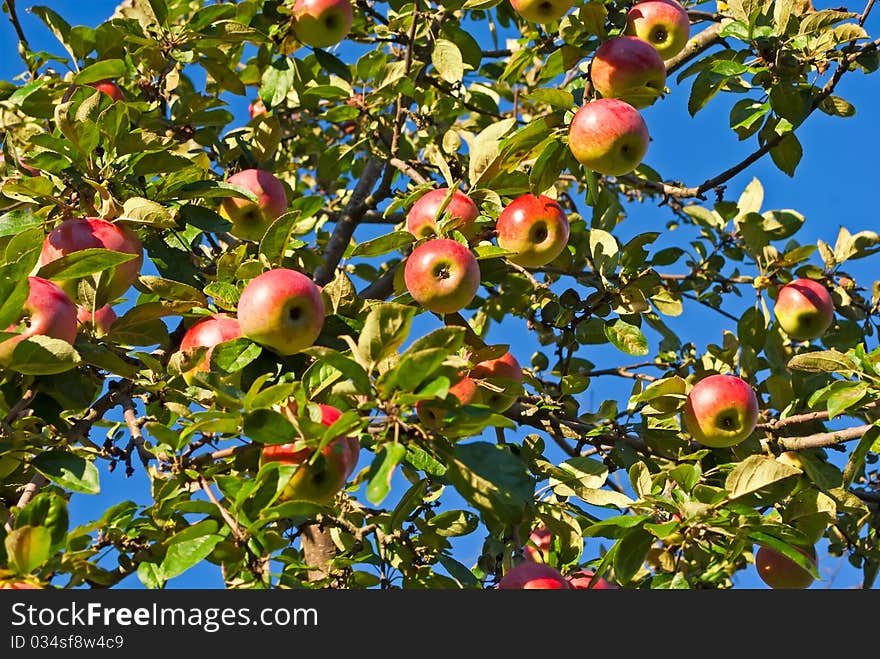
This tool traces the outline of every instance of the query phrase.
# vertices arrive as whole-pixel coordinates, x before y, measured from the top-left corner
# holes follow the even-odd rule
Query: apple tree
[[[843,228],[810,241],[807,199],[766,209],[761,181],[733,185],[758,164],[770,163],[792,178],[807,148],[802,129],[822,113],[846,121],[856,110],[837,90],[842,79],[876,74],[880,40],[868,33],[872,6],[817,8],[807,0],[650,1],[424,0],[126,0],[97,25],[77,25],[76,9],[26,8],[56,45],[39,50],[20,1],[3,4],[18,41],[3,44],[3,57],[20,59],[20,75],[0,83],[0,328],[0,567],[0,581],[44,587],[124,587],[128,577],[156,589],[196,566],[209,566],[227,588],[494,588],[515,566],[532,560],[568,576],[589,571],[617,588],[731,588],[761,550],[778,586],[805,587],[820,578],[814,550],[845,558],[871,588],[879,565],[880,351],[875,347],[880,285],[857,267],[880,249],[880,234]],[[747,157],[697,149],[700,133],[683,124],[679,143],[662,147],[652,136],[654,111],[675,97],[686,99],[689,121],[720,106]],[[654,159],[659,149],[705,160],[714,172],[704,180],[681,181],[672,159]],[[75,503],[89,497],[104,502],[92,522],[72,523]],[[661,219],[632,233],[633,219],[650,212]]]

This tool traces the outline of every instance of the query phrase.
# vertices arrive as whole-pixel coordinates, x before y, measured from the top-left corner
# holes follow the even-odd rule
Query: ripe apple
[[[13,582],[4,582],[0,583],[0,589],[42,589],[42,586],[32,583],[24,581],[17,581]]]
[[[124,101],[125,97],[124,93],[120,87],[113,81],[107,79],[89,84],[91,86],[106,94],[115,101]]]
[[[638,109],[650,106],[658,99],[665,89],[667,75],[664,61],[656,49],[646,41],[638,37],[621,35],[613,37],[602,43],[596,51],[590,65],[590,79],[595,89],[605,98],[618,98]]]
[[[506,572],[497,585],[497,589],[570,589],[569,583],[563,575],[555,568],[546,564],[526,560],[519,563]]]
[[[438,212],[450,189],[443,187],[428,192],[420,197],[408,211],[406,221],[408,230],[417,238],[427,238],[437,234],[437,218]],[[451,222],[447,227],[455,226],[459,230],[468,238],[473,237],[475,229],[475,222],[479,215],[479,210],[471,198],[457,189],[444,210],[455,222],[454,226]]]
[[[237,308],[237,317],[243,336],[282,355],[292,355],[312,345],[321,333],[325,318],[325,309],[320,288],[306,275],[292,269],[276,268],[265,272],[251,279],[241,292]]]
[[[511,6],[521,17],[530,22],[541,24],[548,24],[557,20],[566,14],[573,5],[572,0],[510,0]]]
[[[252,168],[243,170],[229,177],[226,182],[241,187],[253,193],[257,198],[256,202],[241,197],[225,197],[221,203],[220,215],[232,222],[231,234],[246,240],[259,241],[270,224],[288,209],[288,201],[286,191],[281,181],[272,173],[266,170]]]
[[[601,577],[597,577],[593,570],[586,569],[575,572],[566,576],[571,588],[574,589],[619,589],[617,585]]]
[[[258,116],[263,115],[268,113],[268,110],[265,105],[262,99],[258,98],[248,104],[248,112],[251,119],[253,119]]]
[[[481,272],[475,256],[468,248],[455,240],[443,238],[435,238],[427,241],[416,247],[407,259],[404,270],[405,285],[415,301],[428,310],[438,313],[451,313],[461,310],[469,304],[476,294],[481,280]]]
[[[530,533],[529,542],[523,548],[526,559],[535,562],[541,563],[545,562],[548,557],[552,544],[552,534],[546,527],[542,526],[535,529]]]
[[[553,261],[565,248],[568,241],[570,229],[567,215],[558,202],[547,196],[527,193],[516,198],[503,209],[496,223],[496,233],[499,247],[515,253],[507,256],[511,262],[526,267],[540,267]]]
[[[576,160],[585,166],[604,175],[617,176],[629,173],[640,164],[646,153],[650,139],[646,123],[638,110],[623,100],[611,98],[601,98],[586,103],[575,114],[570,123],[568,139],[569,147]]]
[[[776,318],[782,330],[793,339],[801,341],[819,339],[832,324],[834,316],[834,303],[826,287],[819,282],[811,279],[802,278],[791,281],[779,290],[774,307]]]
[[[79,305],[77,308],[77,319],[78,323],[99,337],[106,335],[109,331],[111,326],[117,319],[117,314],[111,305],[106,304],[93,312],[85,306]]]
[[[503,391],[494,391],[484,387],[477,387],[477,402],[487,405],[498,413],[502,413],[511,407],[522,390],[523,375],[521,367],[513,355],[508,351],[500,357],[479,362],[469,371],[468,376],[478,382],[484,380],[493,385],[503,389]]]
[[[137,255],[136,258],[119,265],[113,270],[105,284],[107,300],[112,302],[124,294],[138,277],[144,259],[142,243],[135,232],[123,224],[94,217],[67,219],[53,229],[44,240],[38,264],[43,266],[70,253],[91,248],[102,248]],[[77,300],[77,286],[75,278],[57,282],[73,300]]]
[[[627,12],[625,34],[639,37],[655,47],[663,60],[669,60],[683,50],[690,36],[690,22],[687,12],[682,5],[675,0],[644,0],[633,5]]]
[[[199,371],[206,372],[210,370],[210,359],[213,349],[217,344],[243,336],[237,319],[226,314],[217,313],[202,319],[191,326],[184,334],[179,347],[181,351],[191,350],[198,347],[207,347],[203,360],[182,374],[188,385],[193,383],[195,374]]]
[[[353,11],[351,0],[297,0],[293,12],[295,21],[294,30],[298,39],[304,44],[318,48],[326,48],[337,44],[343,40],[350,32],[353,20]]]
[[[46,279],[35,276],[28,277],[29,293],[24,305],[18,322],[9,326],[5,331],[10,332],[20,331],[19,334],[0,342],[0,365],[8,365],[15,346],[29,336],[42,335],[62,340],[73,345],[77,334],[77,313],[75,305],[64,291],[56,284]]]
[[[356,467],[359,455],[360,445],[357,437],[340,437],[328,443],[314,461],[310,463],[315,449],[298,443],[290,443],[278,445],[266,445],[261,449],[260,466],[270,461],[279,461],[284,463],[300,465],[287,484],[279,498],[282,501],[307,501],[319,504],[329,503],[344,485]],[[329,427],[341,416],[341,411],[333,406],[320,404],[322,424]],[[286,408],[288,413],[295,413],[295,406]]]
[[[806,589],[813,583],[814,579],[812,575],[802,567],[784,555],[764,546],[760,546],[755,556],[755,563],[758,574],[761,580],[773,589]],[[816,566],[818,565],[816,553],[813,547],[808,548],[794,547],[805,556]]]
[[[757,397],[752,387],[739,377],[727,374],[714,374],[699,380],[691,389],[687,396],[682,417],[685,428],[696,441],[708,447],[716,448],[733,446],[747,438],[753,431],[757,422],[759,410]]]
[[[445,418],[453,408],[453,402],[449,396],[456,398],[459,405],[466,405],[474,403],[478,394],[476,382],[470,377],[462,376],[459,380],[450,386],[447,393],[447,397],[443,400],[423,400],[416,403],[416,413],[421,422],[430,428],[439,428]]]

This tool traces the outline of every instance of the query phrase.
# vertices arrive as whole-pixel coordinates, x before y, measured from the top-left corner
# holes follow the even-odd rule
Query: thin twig
[[[17,503],[15,507],[19,510],[23,508],[29,503],[39,490],[49,482],[42,474],[36,473],[24,487]],[[9,512],[4,526],[7,533],[13,530],[14,526],[14,518],[11,512]]]
[[[246,537],[236,521],[215,496],[208,482],[205,477],[200,475],[199,482],[201,488],[209,499],[217,508],[220,514],[232,532],[236,539],[240,542],[244,542]]]

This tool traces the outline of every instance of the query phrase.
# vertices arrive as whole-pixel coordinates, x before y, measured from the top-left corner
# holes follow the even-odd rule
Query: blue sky
[[[764,209],[794,208],[806,216],[806,224],[796,237],[803,245],[820,239],[833,244],[841,225],[853,232],[877,229],[877,213],[874,198],[877,179],[875,160],[880,144],[877,128],[880,117],[880,86],[876,77],[855,72],[845,75],[835,92],[856,106],[856,116],[844,120],[816,112],[797,132],[805,153],[793,179],[781,173],[767,157],[727,183],[728,198],[735,199],[754,176],[761,180],[765,193]],[[720,95],[693,119],[686,110],[691,79],[677,87],[674,76],[668,82],[672,93],[643,111],[652,139],[645,161],[667,179],[696,185],[730,166],[755,150],[755,140],[739,142],[728,126],[728,111],[739,95]],[[129,498],[145,504],[149,493],[147,480],[140,470],[128,480],[121,469],[111,474],[102,469],[103,494],[95,497],[75,496],[71,504],[72,524],[83,523],[99,516],[110,499]],[[692,235],[685,229],[667,231],[666,224],[672,217],[669,211],[648,202],[627,208],[628,216],[615,233],[622,243],[645,230],[663,232],[655,247],[686,246]],[[723,329],[735,329],[732,322],[694,303],[679,317],[665,319],[684,341],[694,341],[700,351],[709,343],[720,343]],[[39,4],[53,8],[72,25],[96,25],[112,13],[117,1],[93,0],[75,3],[62,0],[45,0]],[[523,321],[513,319],[491,329],[489,343],[510,343],[512,352],[525,367],[538,344],[524,329]],[[820,573],[824,579],[812,588],[853,588],[861,577],[845,560],[820,554]],[[20,72],[23,67],[16,53],[16,37],[5,14],[0,19],[0,77],[9,81]],[[44,25],[26,10],[33,3],[17,2],[20,18],[33,48],[63,54],[63,49]],[[628,399],[631,380],[600,378],[579,398],[589,410],[606,398]],[[578,355],[596,363],[599,368],[629,364],[640,361],[609,346],[588,346]],[[196,567],[171,582],[168,587],[216,587],[221,584],[216,567]],[[456,541],[459,561],[471,565],[478,555],[483,538],[479,532]],[[853,262],[849,270],[867,287],[875,279],[871,259]],[[751,567],[733,577],[737,588],[764,588]],[[247,103],[257,92],[250,90],[250,97],[230,97],[230,108],[240,123],[245,123]],[[424,313],[416,318],[411,335],[413,339],[437,326],[436,319]],[[866,27],[870,35],[880,32],[879,10],[869,18]],[[355,237],[365,241],[378,229],[364,226]],[[343,58],[355,49],[344,43],[337,52]],[[840,6],[828,0],[814,3],[820,9]],[[597,546],[589,544],[585,559],[597,556]],[[124,587],[140,587],[134,576],[123,582]],[[877,346],[877,337],[868,337],[868,350]],[[747,293],[743,299],[743,309],[754,299]],[[653,348],[659,338],[648,333]],[[862,11],[862,5],[850,5],[853,11]]]

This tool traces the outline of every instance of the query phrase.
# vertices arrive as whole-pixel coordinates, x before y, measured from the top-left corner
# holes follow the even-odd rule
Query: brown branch
[[[120,396],[129,396],[133,390],[134,385],[129,379],[109,383],[108,392],[101,396],[81,418],[76,421],[65,435],[69,443],[79,442],[91,448],[103,453],[103,449],[89,439],[87,435],[94,423],[101,419],[111,409],[120,404]]]
[[[20,510],[27,505],[41,488],[50,482],[41,474],[37,473],[31,479],[29,483],[25,485],[18,501],[15,507]],[[4,526],[7,533],[13,530],[14,518],[11,512],[8,512],[6,521]]]
[[[423,176],[413,167],[404,161],[396,157],[392,157],[389,161],[389,164],[410,178],[418,184],[425,184],[429,182],[429,180]]]
[[[806,424],[811,422],[828,420],[830,415],[828,411],[818,411],[814,412],[804,413],[774,420],[759,424],[755,428],[772,432],[777,430],[794,425]],[[875,409],[880,405],[880,401],[875,401],[862,406],[858,409],[863,410]]]
[[[10,19],[19,41],[19,54],[32,74],[37,72],[31,69],[32,63],[27,60],[26,53],[30,51],[30,46],[22,27],[17,14],[15,0],[7,0],[6,5]]]
[[[867,4],[866,4],[865,8],[860,16],[858,23],[860,26],[864,26],[870,12],[876,0],[868,0]]]
[[[209,499],[217,508],[221,516],[239,543],[245,542],[246,537],[239,526],[237,522],[215,496],[208,482],[205,477],[200,475],[199,482],[201,488]]]
[[[781,446],[788,450],[801,450],[813,448],[825,448],[837,445],[837,444],[861,438],[866,432],[874,426],[872,423],[860,426],[852,427],[836,431],[818,433],[802,437],[780,437],[777,440]]]
[[[25,414],[34,398],[36,394],[35,388],[28,388],[22,395],[21,399],[14,405],[10,409],[6,416],[4,425],[9,426]]]
[[[378,180],[383,168],[381,161],[377,158],[371,156],[368,160],[357,184],[341,216],[337,222],[325,250],[323,263],[316,269],[314,280],[320,286],[324,286],[332,280],[334,272],[351,240],[353,233],[361,218],[368,208],[367,199]]]
[[[131,472],[130,458],[132,451],[136,450],[141,461],[144,467],[147,467],[150,460],[153,456],[144,446],[144,438],[141,429],[141,422],[137,417],[133,402],[129,395],[119,394],[123,411],[123,416],[130,433],[131,439],[125,450],[125,457],[128,468],[129,476]]]
[[[362,290],[358,295],[363,299],[385,300],[393,293],[396,272],[400,264],[396,264],[381,276]]]
[[[682,50],[678,54],[666,61],[667,76],[669,76],[688,62],[723,39],[719,36],[724,26],[720,23],[714,23],[691,38]]]

